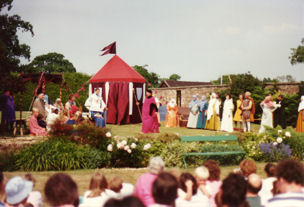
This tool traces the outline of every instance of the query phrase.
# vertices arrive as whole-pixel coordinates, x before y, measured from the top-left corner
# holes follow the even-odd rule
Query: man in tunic
[[[199,114],[197,124],[197,128],[202,129],[204,129],[206,124],[207,117],[207,113],[208,105],[207,99],[205,95],[203,95],[201,100],[198,104],[199,108]]]
[[[45,121],[47,116],[47,112],[45,108],[44,95],[44,93],[42,93],[38,94],[38,95],[35,101],[34,100],[33,108],[36,108],[38,110],[38,114],[41,118],[41,119]]]
[[[245,95],[245,97],[241,106],[242,111],[242,115],[243,127],[244,132],[250,132],[250,122],[252,107],[253,103],[250,98],[250,92],[246,92]]]
[[[219,119],[220,111],[220,107],[221,103],[217,98],[217,97],[216,93],[212,93],[210,97],[210,98],[207,111],[207,120],[206,127],[204,128],[211,130],[216,130],[216,131],[220,130],[220,117]]]
[[[298,112],[299,112],[297,121],[296,130],[298,132],[304,132],[304,96],[301,96],[301,101],[298,108]]]
[[[143,105],[142,114],[142,133],[159,133],[159,125],[158,118],[157,114],[158,110],[155,99],[152,95],[152,90],[148,89],[146,92],[146,98]]]
[[[279,94],[278,99],[275,103],[281,106],[277,108],[274,112],[274,125],[275,129],[279,124],[284,130],[286,127],[286,123],[285,118],[286,120],[285,113],[285,101],[283,96]]]
[[[177,115],[178,109],[175,99],[171,99],[167,106],[167,114],[165,123],[165,127],[177,127],[177,122],[178,124],[177,118],[178,116]]]
[[[196,128],[197,124],[198,116],[198,100],[197,95],[193,95],[193,99],[192,100],[189,104],[189,108],[190,110],[187,126],[189,128]]]

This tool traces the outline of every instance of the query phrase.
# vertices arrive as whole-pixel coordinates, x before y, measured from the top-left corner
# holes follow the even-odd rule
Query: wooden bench
[[[238,141],[237,136],[233,135],[225,136],[226,135],[223,135],[219,136],[183,136],[181,137],[182,149],[183,152],[182,157],[185,169],[186,167],[187,169],[186,157],[189,156],[201,156],[220,155],[220,156],[224,155],[239,154],[243,155],[246,153],[242,150],[236,151],[214,152],[186,152],[184,147],[184,143],[187,142],[208,142],[227,141],[236,141],[238,144]]]

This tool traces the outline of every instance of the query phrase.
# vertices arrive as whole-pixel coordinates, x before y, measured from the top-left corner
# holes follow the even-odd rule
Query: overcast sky
[[[157,73],[162,77],[168,77],[171,73],[176,73],[182,76],[182,80],[197,81],[207,81],[215,79],[224,74],[244,73],[248,71],[259,78],[290,74],[298,80],[304,80],[304,63],[292,67],[289,61],[290,48],[298,46],[304,35],[304,0],[298,0],[86,0],[14,0],[11,14],[17,14],[33,25],[35,34],[34,38],[30,34],[20,33],[20,39],[31,47],[31,59],[38,55],[54,52],[62,53],[67,59],[71,61],[79,72],[94,74],[110,59],[112,55],[100,56],[99,50],[113,41],[117,41],[117,54],[130,65],[148,65],[149,70]]]

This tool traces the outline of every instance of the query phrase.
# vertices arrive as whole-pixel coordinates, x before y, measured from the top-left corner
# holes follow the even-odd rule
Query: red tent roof
[[[125,62],[117,55],[115,55],[88,81],[91,83],[96,83],[112,81],[132,82],[141,83],[145,83],[145,79],[131,67]]]

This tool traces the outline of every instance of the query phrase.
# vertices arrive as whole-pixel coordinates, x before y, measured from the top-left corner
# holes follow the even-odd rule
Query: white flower
[[[286,131],[285,134],[286,137],[291,137],[291,133],[288,131]]]
[[[124,148],[125,151],[128,151],[130,148],[127,144]]]
[[[278,130],[278,134],[281,134],[282,132],[282,130]]]
[[[107,132],[106,135],[106,137],[111,137],[112,136],[110,132]]]
[[[278,144],[282,143],[283,139],[280,137],[279,137],[276,139],[277,143],[280,143]]]
[[[132,143],[131,146],[132,149],[135,149],[137,145],[134,143]]]
[[[124,140],[120,143],[124,146],[128,143],[126,142],[128,141]]]
[[[274,147],[275,146],[279,144],[276,142],[273,143]]]
[[[110,152],[114,151],[113,150],[113,146],[114,145],[110,144],[107,146],[107,150]]]
[[[119,141],[117,144],[117,148],[120,149],[122,145],[121,144]]]
[[[129,154],[133,152],[131,151],[133,150],[129,149],[127,151]]]
[[[150,148],[151,148],[151,144],[149,143],[143,146],[145,147],[142,149],[147,150]]]

